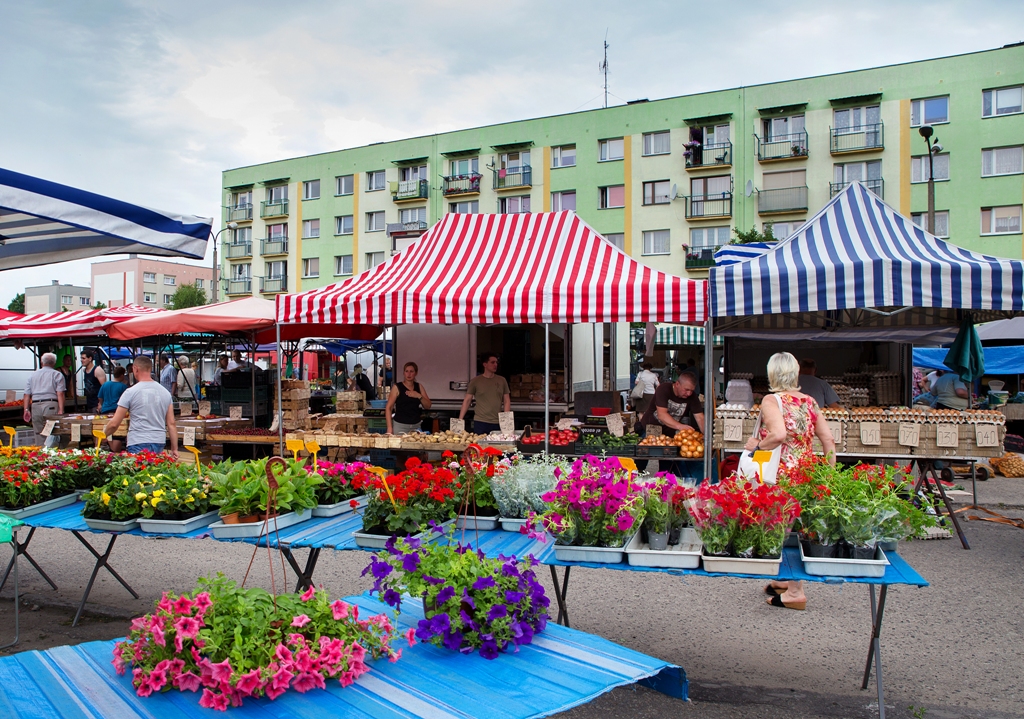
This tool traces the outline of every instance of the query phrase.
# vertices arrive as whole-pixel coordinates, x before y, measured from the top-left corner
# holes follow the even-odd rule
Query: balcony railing
[[[395,202],[429,198],[429,182],[426,179],[418,180],[390,182],[390,191]]]
[[[413,222],[387,223],[385,229],[388,236],[398,235],[402,235],[414,233],[421,233],[427,229],[427,221],[414,221]]]
[[[237,205],[226,207],[228,216],[227,221],[231,222],[248,221],[253,220],[253,206],[250,204],[241,204]]]
[[[808,157],[808,139],[806,131],[787,135],[778,135],[763,139],[755,135],[757,150],[758,160],[762,162],[776,160],[803,158]]]
[[[845,128],[831,128],[831,154],[839,154],[851,152],[879,150],[884,148],[883,122],[879,123]]]
[[[251,294],[252,291],[251,278],[240,278],[225,281],[225,295],[232,295]]]
[[[732,212],[733,192],[726,192],[712,195],[696,195],[686,197],[686,219],[692,219],[727,217],[731,217]]]
[[[268,293],[287,292],[287,278],[283,276],[277,277],[260,277],[260,293]]]
[[[283,255],[288,253],[288,241],[286,237],[272,237],[261,240],[261,256]]]
[[[282,200],[274,202],[266,201],[261,202],[261,218],[284,216],[288,216],[288,200]]]
[[[714,254],[720,246],[713,246],[711,247],[691,247],[687,252],[685,263],[686,269],[696,269],[712,267],[715,263],[714,258]]]
[[[252,242],[233,242],[225,244],[225,254],[228,259],[252,258]]]
[[[731,165],[733,152],[731,142],[704,145],[698,144],[688,144],[684,154],[687,169],[694,169],[706,167],[727,166]]]
[[[807,186],[796,187],[758,190],[758,210],[760,214],[808,210]]]
[[[497,190],[528,187],[532,186],[532,168],[528,165],[503,169],[496,169],[492,170],[493,176],[493,189]]]
[[[884,184],[882,179],[871,179],[859,181],[863,184],[872,192],[880,198],[884,199],[883,192]],[[840,183],[830,183],[830,197],[834,197],[838,194],[850,184],[849,182],[842,182]]]
[[[480,173],[470,173],[472,174],[448,176],[443,178],[442,190],[443,196],[448,196],[468,194],[475,194],[480,192],[480,184],[482,176]]]

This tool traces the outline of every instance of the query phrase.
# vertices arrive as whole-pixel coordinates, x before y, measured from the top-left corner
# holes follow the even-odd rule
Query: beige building
[[[93,303],[91,299],[91,288],[65,284],[61,284],[59,280],[53,280],[51,284],[47,285],[25,288],[25,314],[34,314],[78,310],[88,310]]]
[[[186,284],[194,284],[205,291],[209,300],[211,294],[212,268],[171,262],[131,254],[127,259],[92,263],[91,270],[93,303],[100,302],[111,308],[127,304],[160,307],[170,304],[171,298],[179,286]]]

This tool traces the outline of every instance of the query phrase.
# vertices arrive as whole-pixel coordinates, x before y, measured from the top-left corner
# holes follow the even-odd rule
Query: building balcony
[[[240,242],[238,243],[232,242],[230,243],[225,243],[224,252],[225,256],[229,259],[247,259],[252,257],[252,242]]]
[[[757,154],[759,162],[769,162],[782,160],[803,159],[808,157],[808,139],[806,131],[787,135],[779,135],[763,139],[755,134],[755,139],[757,146]]]
[[[733,157],[733,151],[731,142],[704,145],[696,144],[688,145],[684,153],[686,169],[690,170],[708,168],[718,168],[731,166]]]
[[[442,192],[445,197],[464,195],[479,194],[482,175],[479,173],[472,173],[464,175],[447,176],[443,178]]]
[[[287,278],[283,276],[277,277],[260,277],[260,292],[265,294],[287,292]]]
[[[859,152],[884,150],[884,143],[883,122],[847,128],[830,128],[831,140],[830,147],[831,154],[835,155]]]
[[[715,264],[714,253],[719,249],[719,245],[710,247],[693,247],[688,249],[686,255],[685,264],[686,270],[699,270],[709,268]]]
[[[884,184],[882,179],[871,179],[859,181],[863,184],[872,192],[880,198],[884,199],[883,191]],[[830,183],[830,197],[834,197],[847,187],[851,183],[847,182]]]
[[[287,237],[272,237],[261,240],[261,256],[288,255],[288,242]]]
[[[492,170],[493,176],[493,190],[500,190],[522,188],[527,188],[532,186],[532,168],[528,165],[503,169],[496,169]]]
[[[225,295],[231,296],[234,295],[250,295],[252,292],[251,278],[242,278],[238,279],[225,280],[224,290]]]
[[[230,205],[225,208],[227,212],[227,222],[244,222],[253,220],[253,206],[250,204],[242,204],[238,205]]]
[[[413,221],[415,222],[395,223],[390,223],[386,224],[386,234],[390,236],[405,236],[422,234],[426,230],[428,225],[426,221]]]
[[[288,199],[275,202],[265,201],[261,202],[261,217],[265,218],[287,216],[289,211],[288,204]]]
[[[713,195],[695,195],[686,197],[686,219],[713,219],[731,217],[732,213],[733,195],[732,191]]]
[[[807,186],[771,189],[758,191],[758,214],[765,214],[804,211],[808,209]]]
[[[398,203],[414,201],[428,198],[429,194],[429,182],[426,180],[414,180],[410,181],[389,182],[390,190],[394,202]]]

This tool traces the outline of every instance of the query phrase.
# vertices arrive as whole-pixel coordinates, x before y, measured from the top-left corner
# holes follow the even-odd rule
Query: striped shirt
[[[66,389],[64,376],[58,371],[53,368],[44,366],[30,375],[26,385],[25,394],[31,396],[35,402],[47,401],[56,401],[58,395],[63,395]]]

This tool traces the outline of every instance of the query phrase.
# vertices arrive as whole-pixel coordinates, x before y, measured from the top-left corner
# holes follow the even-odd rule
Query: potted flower
[[[528,455],[516,455],[508,469],[491,477],[491,487],[500,516],[502,528],[508,531],[518,531],[525,524],[530,513],[542,513],[547,509],[541,496],[554,488],[556,483],[555,470],[567,471],[570,462],[563,457],[541,453]]]
[[[645,494],[644,525],[647,531],[649,549],[662,551],[667,549],[672,518],[671,489],[674,485],[663,479],[647,486]]]
[[[354,534],[358,546],[380,549],[391,535],[413,535],[423,532],[430,526],[430,522],[443,523],[455,517],[456,501],[456,491],[460,489],[457,475],[447,466],[435,467],[412,456],[406,461],[405,470],[393,475],[372,477],[367,487],[367,504],[363,512],[363,530]]]
[[[307,472],[317,474],[324,480],[316,489],[317,506],[312,509],[313,516],[324,517],[336,516],[364,505],[366,501],[364,492],[373,475],[369,470],[369,465],[361,462],[343,463],[335,463],[320,461],[315,468],[311,465],[306,465]]]
[[[463,454],[459,467],[459,489],[456,493],[456,502],[459,509],[457,524],[460,528],[470,528],[480,530],[491,530],[497,527],[499,514],[492,487],[494,478],[505,473],[512,462],[504,459],[501,451],[492,447],[483,448],[471,443]],[[455,463],[455,455],[449,451],[442,453],[442,458],[450,461],[449,467]]]
[[[260,460],[246,461],[210,470],[211,482],[211,503],[218,507],[223,520],[212,525],[214,536],[220,538],[259,537],[266,531],[274,531],[285,528],[309,518],[313,507],[317,506],[316,488],[324,481],[319,475],[307,472],[303,464],[297,461],[278,458],[265,458]],[[271,493],[267,475],[268,468],[275,464],[279,464],[284,468],[273,473],[278,487]],[[231,526],[232,513],[239,513],[237,526]]]
[[[447,543],[424,543],[415,538],[389,538],[384,552],[374,555],[362,575],[370,574],[374,579],[373,589],[387,603],[400,612],[404,594],[423,599],[425,618],[419,621],[415,631],[416,639],[466,654],[477,650],[484,659],[495,659],[501,652],[531,643],[534,635],[544,630],[547,622],[549,601],[534,571],[537,561],[530,555],[521,560],[514,557],[490,558],[454,540],[454,528],[449,528]]]
[[[151,478],[151,482],[143,481],[143,489],[135,495],[142,508],[142,516],[138,519],[141,531],[161,534],[182,534],[215,522],[218,512],[210,507],[210,480],[201,476],[194,467],[174,464],[144,471],[140,476]]]
[[[117,476],[100,486],[94,488],[82,496],[84,503],[82,513],[88,526],[94,529],[106,531],[129,531],[137,526],[138,518],[142,516],[142,505],[135,495],[144,494],[147,478],[143,475]]]
[[[241,706],[245,698],[265,697],[273,701],[290,689],[300,692],[326,688],[326,681],[336,679],[345,688],[370,669],[365,662],[385,657],[397,662],[402,652],[391,647],[395,629],[385,614],[359,619],[359,607],[340,600],[330,601],[327,591],[311,588],[304,593],[273,596],[259,588],[241,588],[220,574],[215,579],[200,579],[198,589],[185,595],[164,594],[152,613],[133,620],[128,638],[115,644],[113,664],[118,674],[132,671],[132,684],[139,697],[174,690],[200,692],[199,706],[224,711],[229,706]],[[414,641],[411,629],[407,636],[411,645]]]

